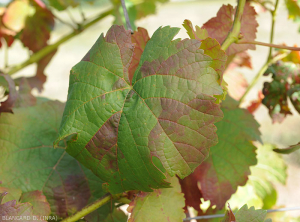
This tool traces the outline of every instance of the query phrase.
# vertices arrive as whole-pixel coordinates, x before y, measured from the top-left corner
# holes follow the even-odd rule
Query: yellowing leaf
[[[184,201],[183,195],[181,192],[180,186],[177,177],[169,177],[167,181],[171,183],[172,188],[167,188],[155,190],[149,193],[145,192],[141,192],[130,204],[127,210],[131,214],[129,222],[160,222],[164,221],[177,222],[181,222],[185,218],[185,214],[183,213]]]
[[[24,27],[26,18],[33,9],[32,8],[30,5],[28,0],[15,0],[10,3],[4,13],[3,16],[2,20],[4,25],[10,29],[17,32],[21,31]]]

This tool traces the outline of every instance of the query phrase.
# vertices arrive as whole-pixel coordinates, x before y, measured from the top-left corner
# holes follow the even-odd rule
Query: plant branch
[[[124,15],[126,22],[127,29],[131,31],[131,33],[133,33],[133,29],[132,29],[130,21],[127,10],[125,3],[125,1],[123,0],[121,0],[121,2],[123,10]]]
[[[122,194],[113,195],[107,194],[105,195],[91,204],[85,207],[79,211],[75,214],[61,221],[62,222],[74,222],[87,215],[96,210],[113,199],[118,199],[123,196],[122,195]]]
[[[250,84],[247,88],[245,92],[239,100],[239,104],[241,104],[246,96],[254,86],[262,75],[264,74],[268,67],[270,65],[282,59],[288,55],[285,53],[277,56],[272,59],[267,61],[259,71]]]
[[[75,36],[79,34],[84,30],[88,28],[98,22],[98,21],[111,14],[114,11],[110,9],[100,14],[94,19],[81,26],[81,30],[75,30],[72,32],[63,37],[55,43],[47,46],[30,56],[26,61],[22,63],[12,67],[8,70],[7,74],[11,75],[26,67],[31,64],[39,62],[39,61],[47,55],[55,50],[62,44]]]
[[[258,45],[265,46],[273,48],[277,48],[290,50],[295,51],[300,51],[300,48],[298,47],[291,47],[283,45],[272,44],[270,43],[266,43],[255,41],[239,41],[235,43],[240,44],[253,44]]]
[[[225,51],[231,44],[236,42],[239,40],[241,25],[241,21],[245,5],[246,1],[247,0],[239,0],[238,2],[237,9],[235,15],[233,24],[231,29],[226,38],[223,42],[221,48],[221,49]]]

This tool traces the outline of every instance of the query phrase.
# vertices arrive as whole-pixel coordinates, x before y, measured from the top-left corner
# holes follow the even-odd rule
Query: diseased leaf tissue
[[[103,33],[86,56],[71,71],[68,97],[58,137],[55,144],[66,137],[74,135],[68,144],[67,152],[79,161],[107,183],[108,190],[112,193],[118,193],[128,190],[138,190],[147,191],[171,186],[165,181],[167,173],[171,176],[178,175],[181,179],[190,174],[208,155],[210,147],[217,144],[216,128],[214,124],[222,119],[223,115],[219,105],[215,103],[215,95],[220,95],[224,92],[218,82],[219,75],[212,67],[212,58],[205,54],[204,50],[200,49],[201,42],[195,39],[173,40],[180,28],[160,27],[151,38],[144,37],[143,43],[147,46],[138,46],[139,41],[132,41],[130,31],[126,31],[120,26],[112,26],[104,37]],[[137,63],[136,58],[140,59],[137,66],[132,64]],[[135,55],[136,50],[139,54],[144,49],[141,55]],[[146,35],[144,30],[140,35]]]

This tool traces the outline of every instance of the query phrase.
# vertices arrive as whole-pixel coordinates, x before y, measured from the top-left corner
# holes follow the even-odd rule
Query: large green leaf
[[[168,183],[164,181],[166,172],[172,176],[177,175],[182,178],[188,175],[207,157],[210,147],[218,143],[214,122],[220,121],[223,115],[213,96],[222,94],[222,90],[218,83],[218,75],[214,69],[210,67],[212,59],[204,54],[203,50],[199,49],[201,43],[197,40],[172,40],[180,29],[167,27],[158,29],[147,43],[132,81],[132,86],[128,70],[132,58],[134,47],[131,41],[130,31],[126,31],[120,26],[112,26],[105,37],[101,35],[88,54],[71,70],[68,98],[56,144],[67,136],[74,135],[68,144],[67,152],[78,160],[103,180],[107,182],[110,192],[117,193],[129,190],[137,190],[150,191],[154,188],[169,187]]]
[[[66,153],[63,141],[57,149],[53,149],[53,142],[57,135],[58,129],[63,111],[65,105],[59,102],[50,101],[46,102],[39,102],[39,105],[23,108],[14,108],[14,114],[6,113],[2,113],[0,117],[0,176],[3,187],[20,189],[24,192],[36,191],[37,190],[42,191],[50,205],[53,214],[61,217],[65,217],[81,209],[91,201],[104,195],[101,185],[102,181],[89,170],[82,166],[73,158]],[[100,219],[104,219],[110,211],[110,203],[104,207],[105,209]],[[29,198],[27,193],[26,199]]]
[[[154,190],[154,192],[141,192],[129,205],[128,210],[131,214],[129,222],[159,222],[164,221],[181,222],[185,218],[185,214],[183,212],[184,203],[184,199],[177,177],[169,177],[168,180],[171,184],[173,188],[166,188],[162,189]]]
[[[200,205],[199,192],[205,200],[210,200],[211,206],[216,205],[218,209],[222,209],[229,198],[236,191],[238,186],[245,184],[250,173],[249,167],[256,164],[256,156],[255,152],[256,148],[252,143],[253,140],[260,140],[260,133],[258,129],[259,125],[248,111],[244,109],[238,108],[238,102],[229,97],[222,103],[222,110],[224,113],[224,120],[216,124],[218,129],[217,133],[219,138],[219,143],[210,149],[210,155],[192,174],[181,181],[181,182],[186,199],[186,204],[193,207],[198,210]]]

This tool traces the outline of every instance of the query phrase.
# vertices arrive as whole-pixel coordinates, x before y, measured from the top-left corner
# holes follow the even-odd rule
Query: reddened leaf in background
[[[251,103],[247,108],[250,113],[254,113],[258,108],[261,104],[264,97],[263,93],[261,92],[263,91],[259,91],[258,94],[258,98],[256,100],[252,101],[251,102]]]
[[[235,11],[231,5],[223,5],[218,12],[216,17],[212,18],[201,27],[206,29],[210,37],[214,38],[221,44],[225,39],[232,26],[234,17]],[[258,25],[256,18],[256,13],[254,9],[250,4],[251,3],[246,3],[242,17],[241,26],[241,31],[240,31],[243,36],[243,40],[248,41],[254,41],[256,37],[256,33]],[[256,45],[250,44],[236,44],[234,43],[226,50],[227,56],[250,49],[254,50]]]
[[[185,214],[183,212],[184,203],[184,199],[177,177],[168,177],[167,181],[171,184],[172,188],[167,188],[155,190],[152,192],[140,192],[130,204],[127,210],[131,214],[128,222],[145,222],[164,221],[181,222],[185,218]]]
[[[180,29],[167,27],[159,28],[147,43],[130,85],[129,69],[134,50],[134,46],[131,40],[131,33],[120,26],[112,26],[105,36],[101,35],[90,51],[88,55],[72,69],[70,77],[69,95],[64,113],[59,135],[55,143],[70,135],[76,135],[75,139],[68,143],[67,152],[76,158],[98,176],[108,183],[108,189],[113,193],[118,193],[128,190],[135,190],[150,191],[154,188],[169,187],[168,183],[164,181],[166,173],[172,176],[177,175],[182,178],[190,174],[207,156],[209,147],[217,143],[214,123],[222,119],[222,113],[213,96],[224,93],[218,83],[218,73],[211,67],[212,59],[199,48],[201,43],[197,40],[172,40]]]
[[[27,47],[34,52],[36,52],[47,45],[47,42],[50,37],[50,33],[54,26],[54,17],[51,11],[48,9],[46,7],[43,3],[37,0],[32,0],[34,1],[30,1],[35,9],[35,13],[32,15],[27,17],[25,22],[25,26],[20,37],[20,39],[26,47]]]
[[[258,129],[259,125],[248,111],[244,109],[238,108],[238,103],[229,97],[222,103],[222,110],[224,113],[224,119],[216,125],[218,129],[217,133],[219,138],[219,143],[210,149],[210,155],[191,175],[182,180],[181,184],[191,183],[188,181],[196,181],[200,183],[199,188],[205,200],[210,200],[211,206],[216,205],[218,209],[222,209],[229,198],[236,191],[237,187],[245,184],[250,173],[249,167],[256,164],[256,160],[255,147],[251,141],[256,140],[260,140],[260,133]],[[188,206],[196,205],[196,203],[200,204],[200,199],[198,199],[198,195],[195,195],[195,199],[189,199]],[[189,186],[183,186],[182,189],[186,197],[192,197],[193,190],[186,189],[184,188]],[[189,178],[193,176],[193,180]]]

